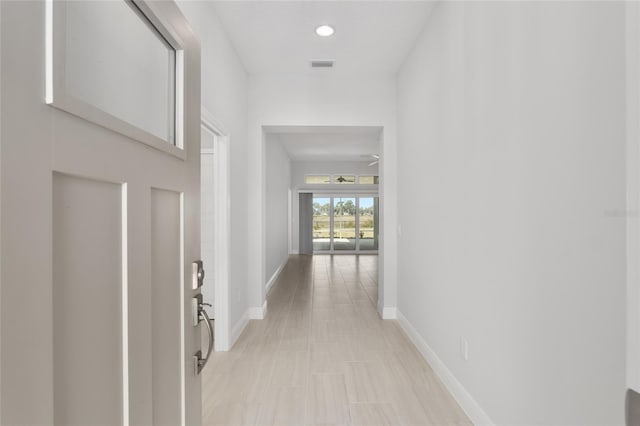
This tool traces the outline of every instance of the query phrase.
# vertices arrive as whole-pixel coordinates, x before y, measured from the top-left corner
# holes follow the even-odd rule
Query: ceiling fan
[[[373,158],[374,158],[374,161],[368,164],[368,166],[373,166],[379,163],[379,155],[377,154],[373,154],[369,155]]]

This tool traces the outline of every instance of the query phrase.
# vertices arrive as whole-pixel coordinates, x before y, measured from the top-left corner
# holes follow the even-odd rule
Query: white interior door
[[[200,257],[200,46],[173,2],[46,2],[0,2],[0,177],[0,423],[10,425],[200,425],[200,379],[194,372],[192,355],[200,348],[199,329],[191,325],[191,298],[199,291],[192,288],[191,262]]]

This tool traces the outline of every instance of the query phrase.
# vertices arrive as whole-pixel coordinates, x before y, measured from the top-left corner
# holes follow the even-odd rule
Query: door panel
[[[331,198],[327,197],[313,197],[313,251],[323,251],[331,249],[331,204]]]
[[[359,213],[358,217],[359,225],[359,250],[363,251],[378,250],[378,225],[379,221],[378,216],[378,197],[359,197]]]
[[[46,104],[46,7],[50,2],[0,2],[0,74],[2,93],[0,100],[0,246],[2,253],[0,260],[0,425],[148,425],[153,424],[200,425],[200,377],[194,374],[191,356],[200,348],[199,329],[187,321],[189,300],[198,292],[191,289],[191,262],[200,258],[199,176],[200,166],[200,46],[174,2],[142,2],[142,7],[154,16],[154,24],[162,21],[183,48],[179,55],[184,66],[176,96],[183,96],[176,133],[184,143],[164,149],[149,142],[136,131],[122,132],[123,126],[108,126],[113,120],[91,120],[93,112],[73,115]],[[105,19],[104,24],[114,31],[124,31],[118,24]]]
[[[313,198],[313,194],[309,193],[299,193],[299,253],[309,255],[313,254],[313,246],[314,232],[315,230],[313,221],[314,215]]]
[[[351,251],[356,249],[356,201],[355,197],[335,197],[333,207],[334,224],[333,235],[333,246],[335,251],[347,250]]]
[[[171,426],[180,424],[182,383],[181,358],[182,330],[181,317],[181,195],[175,192],[157,189],[151,189],[151,253],[152,317],[153,329],[152,333],[153,415],[153,426]]]
[[[53,288],[54,424],[72,426],[121,424],[123,420],[123,389],[126,384],[123,373],[123,325],[122,234],[122,185],[62,175],[55,172],[53,179]],[[97,386],[100,397],[96,398]]]

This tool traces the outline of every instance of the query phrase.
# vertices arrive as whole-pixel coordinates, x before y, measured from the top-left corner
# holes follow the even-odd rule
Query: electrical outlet
[[[468,341],[463,337],[461,337],[460,342],[460,354],[463,360],[467,361],[469,353],[468,348]]]

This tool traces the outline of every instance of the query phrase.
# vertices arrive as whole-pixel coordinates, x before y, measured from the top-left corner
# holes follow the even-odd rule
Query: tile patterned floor
[[[472,424],[394,320],[381,320],[376,312],[378,256],[372,255],[321,255],[317,256],[292,256],[268,296],[268,312],[266,320],[250,322],[231,351],[215,353],[205,371],[203,379],[203,425],[468,425]]]

